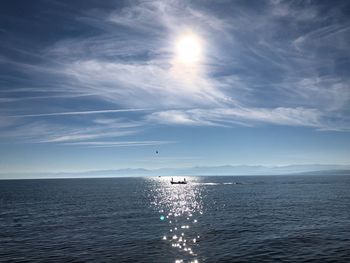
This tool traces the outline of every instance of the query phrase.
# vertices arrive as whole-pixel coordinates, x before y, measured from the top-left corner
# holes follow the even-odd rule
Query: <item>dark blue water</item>
[[[0,262],[7,262],[350,262],[350,176],[266,176],[262,177],[204,177],[188,178],[189,185],[170,185],[169,178],[64,179],[56,180],[24,180],[0,181]]]

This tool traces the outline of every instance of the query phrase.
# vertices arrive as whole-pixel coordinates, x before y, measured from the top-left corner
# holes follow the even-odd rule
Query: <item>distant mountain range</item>
[[[149,169],[137,168],[109,170],[101,170],[81,172],[58,172],[54,173],[50,172],[44,173],[0,173],[0,179],[15,179],[46,178],[82,178],[105,177],[125,177],[148,176],[200,176],[219,175],[217,176],[232,175],[240,176],[249,175],[274,175],[301,174],[310,175],[333,174],[337,174],[350,175],[350,165],[327,165],[313,164],[311,165],[290,165],[284,166],[238,165],[208,166],[198,166],[186,168],[171,168]]]

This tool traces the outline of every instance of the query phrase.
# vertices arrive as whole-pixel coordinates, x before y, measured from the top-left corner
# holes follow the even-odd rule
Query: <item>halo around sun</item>
[[[176,60],[179,62],[186,64],[193,64],[198,62],[201,60],[202,50],[202,45],[201,41],[199,37],[192,33],[188,33],[178,38],[176,42]]]

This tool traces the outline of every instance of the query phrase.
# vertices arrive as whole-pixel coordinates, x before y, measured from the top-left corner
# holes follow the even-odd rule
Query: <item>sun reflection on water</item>
[[[202,206],[201,191],[198,184],[195,183],[196,179],[194,178],[189,179],[187,184],[170,184],[170,177],[163,177],[159,178],[152,178],[152,187],[150,197],[153,207],[159,212],[161,221],[168,225],[168,230],[161,238],[164,242],[168,242],[171,248],[177,251],[176,254],[180,259],[176,259],[175,262],[185,262],[198,263],[196,249],[199,245],[200,236],[197,230],[198,221],[198,217],[203,214]],[[174,181],[182,180],[184,178],[174,178]]]

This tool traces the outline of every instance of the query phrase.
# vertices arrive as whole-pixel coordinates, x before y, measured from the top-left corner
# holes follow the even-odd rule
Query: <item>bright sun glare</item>
[[[199,38],[196,35],[192,34],[187,34],[178,39],[177,43],[176,44],[176,50],[177,60],[180,62],[187,64],[191,64],[195,63],[199,61],[201,57],[201,42]]]

